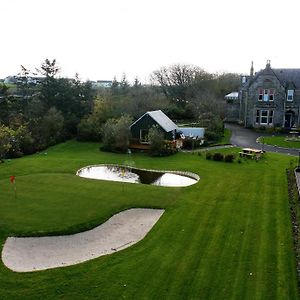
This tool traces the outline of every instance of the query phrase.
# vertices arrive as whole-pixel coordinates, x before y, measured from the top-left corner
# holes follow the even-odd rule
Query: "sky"
[[[253,0],[249,1],[233,0],[107,0],[2,0],[0,23],[1,31],[0,54],[0,78],[17,74],[20,70],[20,64],[31,70],[40,66],[46,58],[56,60],[61,69],[60,76],[73,77],[77,72],[82,80],[112,80],[115,75],[119,81],[124,72],[131,83],[136,76],[144,83],[148,82],[150,73],[163,67],[175,64],[189,64],[198,66],[209,72],[232,72],[248,74],[253,60],[255,72],[264,68],[267,60],[271,60],[271,66],[275,68],[300,68],[299,8],[300,10],[300,0]]]

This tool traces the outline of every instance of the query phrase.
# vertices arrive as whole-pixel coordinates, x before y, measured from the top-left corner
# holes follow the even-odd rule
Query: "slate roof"
[[[286,87],[289,83],[293,83],[298,90],[300,87],[300,69],[272,69],[275,74],[283,86]]]
[[[300,69],[274,69],[270,67],[262,70],[256,73],[254,77],[249,79],[244,86],[245,88],[249,88],[252,83],[262,74],[267,75],[275,75],[278,79],[282,85],[283,87],[287,88],[290,84],[294,85],[296,89],[300,89]]]
[[[151,111],[147,112],[143,115],[130,126],[131,127],[135,124],[146,115],[148,115],[158,124],[167,132],[169,132],[175,129],[177,129],[177,125],[167,116],[160,110],[155,110],[157,111]]]

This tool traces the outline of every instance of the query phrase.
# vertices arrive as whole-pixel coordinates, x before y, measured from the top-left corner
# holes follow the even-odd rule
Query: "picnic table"
[[[242,151],[239,152],[240,157],[248,157],[254,159],[259,159],[262,155],[264,152],[264,151],[257,149],[247,148],[243,148]]]

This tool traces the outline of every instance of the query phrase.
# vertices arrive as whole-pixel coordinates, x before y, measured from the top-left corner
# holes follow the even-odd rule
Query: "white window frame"
[[[287,101],[289,102],[293,102],[294,98],[294,90],[288,90],[287,93]],[[289,98],[290,97],[292,98]]]
[[[261,109],[257,109],[256,112],[255,120],[256,124],[265,126],[266,125],[273,125],[274,115],[274,110]],[[263,119],[266,119],[266,122],[262,122]],[[265,116],[264,114],[263,116],[263,112],[266,112]]]
[[[263,102],[273,102],[275,97],[275,89],[267,89],[259,88],[258,91],[258,101]],[[270,96],[274,97],[272,98],[274,99],[270,99]],[[272,95],[271,93],[272,90]],[[261,92],[262,90],[262,94]]]

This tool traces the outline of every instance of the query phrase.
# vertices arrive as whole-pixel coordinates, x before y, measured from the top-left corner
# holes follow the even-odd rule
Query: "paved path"
[[[258,133],[254,131],[235,124],[230,124],[226,123],[226,128],[230,129],[232,133],[231,140],[232,145],[240,147],[247,147],[265,150],[265,151],[274,152],[290,155],[298,156],[299,154],[299,150],[295,149],[288,149],[267,145],[263,145],[259,143],[256,142],[257,138],[261,136],[268,136],[271,134],[262,133]]]

